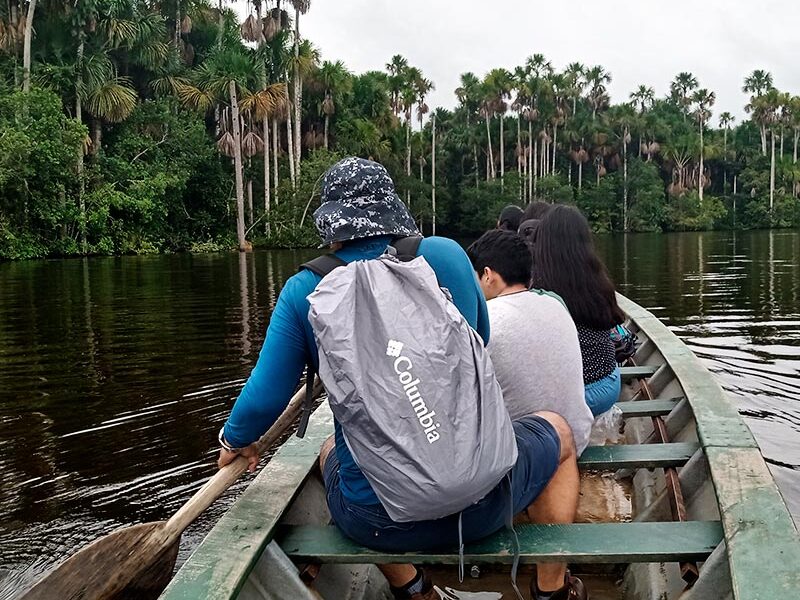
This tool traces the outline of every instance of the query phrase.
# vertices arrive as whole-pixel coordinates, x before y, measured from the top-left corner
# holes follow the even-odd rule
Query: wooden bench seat
[[[553,560],[581,563],[672,562],[705,560],[723,539],[721,523],[714,521],[691,521],[687,522],[649,522],[546,525],[523,524],[515,526],[521,549],[520,560],[524,563]],[[441,553],[424,552],[408,553],[389,553],[370,550],[343,536],[335,526],[303,526],[280,526],[276,539],[285,553],[297,561],[350,564],[377,563],[457,564],[459,560],[457,551]],[[485,539],[465,546],[465,560],[469,563],[509,564],[514,560],[512,539],[508,531],[502,530],[496,534]]]
[[[615,470],[627,468],[653,468],[678,467],[683,466],[700,447],[699,443],[681,443],[626,445],[592,446],[587,447],[579,459],[578,464],[581,469],[604,470]]]
[[[651,377],[657,371],[658,367],[650,365],[643,365],[637,366],[620,367],[621,380],[623,383],[631,381],[635,379],[639,379]]]
[[[619,402],[615,405],[621,409],[623,418],[664,416],[669,414],[679,403],[681,399],[655,399],[651,400],[647,400]]]

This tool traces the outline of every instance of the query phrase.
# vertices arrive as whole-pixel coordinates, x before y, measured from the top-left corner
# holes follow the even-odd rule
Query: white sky
[[[800,31],[800,3],[795,0],[627,0],[572,0],[559,3],[530,0],[485,1],[469,0],[312,0],[310,12],[301,19],[301,35],[310,39],[328,61],[342,59],[351,71],[382,70],[393,54],[402,54],[437,86],[428,99],[429,106],[455,107],[455,92],[461,72],[472,71],[480,77],[493,67],[513,68],[534,52],[544,53],[558,70],[573,62],[603,65],[614,77],[609,89],[614,102],[624,101],[640,83],[654,87],[658,96],[666,95],[671,80],[679,71],[691,71],[703,86],[716,92],[715,118],[726,109],[742,120],[747,96],[741,92],[743,77],[757,67],[771,71],[777,88],[800,95],[800,66],[797,48]],[[236,0],[240,13],[245,13],[245,0]]]

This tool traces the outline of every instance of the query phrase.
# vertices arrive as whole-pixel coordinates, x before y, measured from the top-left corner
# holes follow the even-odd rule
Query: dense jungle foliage
[[[319,201],[318,181],[326,168],[343,155],[357,155],[383,162],[396,180],[398,191],[426,232],[472,235],[491,226],[503,205],[528,203],[532,198],[578,204],[598,231],[654,231],[797,226],[798,222],[800,98],[777,90],[769,73],[758,69],[743,79],[749,119],[737,125],[730,113],[712,115],[716,96],[687,71],[673,78],[670,96],[658,99],[651,87],[639,86],[625,103],[612,105],[607,90],[612,76],[602,67],[573,63],[558,71],[539,53],[511,71],[497,67],[482,77],[463,73],[455,110],[429,109],[425,101],[434,84],[401,56],[390,57],[385,70],[353,74],[339,61],[323,60],[311,42],[301,36],[303,15],[311,8],[309,0],[250,0],[251,15],[241,24],[230,7],[210,0],[5,0],[0,7],[0,258],[7,258],[248,248],[252,245],[297,246],[316,242],[310,216]]]

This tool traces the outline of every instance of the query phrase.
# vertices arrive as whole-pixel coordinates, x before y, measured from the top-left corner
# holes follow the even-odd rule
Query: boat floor
[[[516,596],[511,584],[510,573],[508,569],[500,569],[489,571],[482,571],[478,578],[471,577],[467,567],[467,574],[462,584],[458,580],[458,567],[425,567],[431,576],[434,583],[441,588],[449,587],[459,591],[476,592],[500,592],[504,600],[516,600]],[[616,574],[582,573],[578,572],[572,572],[583,580],[587,588],[591,600],[622,600],[623,596]],[[534,566],[525,566],[520,568],[517,578],[517,585],[525,598],[529,597],[529,585],[534,573]]]

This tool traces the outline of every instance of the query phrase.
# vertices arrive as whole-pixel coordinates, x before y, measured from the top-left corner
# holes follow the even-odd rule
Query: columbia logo
[[[389,340],[386,351],[386,355],[392,357],[398,357],[401,355],[404,345],[402,342],[397,341],[393,340]]]

